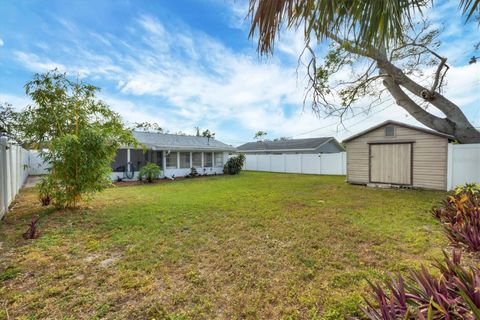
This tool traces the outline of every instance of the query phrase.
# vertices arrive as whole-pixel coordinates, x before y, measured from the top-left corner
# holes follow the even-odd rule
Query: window
[[[149,163],[153,163],[158,165],[158,166],[162,168],[163,167],[162,158],[162,153],[161,151],[157,151],[149,150],[144,153],[145,162]]]
[[[180,168],[190,168],[190,153],[188,152],[180,152]]]
[[[215,160],[214,158],[215,163],[215,167],[223,167],[223,153],[221,152],[216,152],[215,155]]]
[[[204,167],[212,167],[212,153],[204,153]]]
[[[395,136],[395,127],[393,126],[389,126],[385,127],[385,136],[390,137],[391,137]]]
[[[139,171],[146,163],[144,153],[142,149],[131,149],[130,152],[130,161],[133,167],[134,171]]]
[[[118,149],[115,158],[114,162],[112,162],[111,167],[113,172],[124,172],[126,171],[127,157],[127,150],[125,149]]]
[[[192,166],[198,168],[198,167],[202,167],[202,153],[198,152],[193,152],[192,155]]]
[[[166,155],[166,168],[169,169],[176,169],[177,167],[177,152],[170,152],[170,153]]]

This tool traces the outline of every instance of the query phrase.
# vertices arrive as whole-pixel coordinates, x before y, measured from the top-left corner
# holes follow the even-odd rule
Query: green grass
[[[402,272],[441,256],[441,248],[448,245],[439,226],[430,215],[429,209],[443,197],[443,192],[371,189],[346,184],[343,177],[245,172],[238,176],[225,176],[183,180],[170,183],[111,188],[96,196],[83,210],[58,213],[38,206],[34,189],[23,191],[13,209],[0,225],[0,302],[0,319],[8,317],[24,319],[61,318],[197,319],[227,318],[268,319],[336,319],[359,314],[359,306],[367,287],[365,279],[382,279],[390,272]],[[38,240],[25,241],[21,237],[30,218],[37,214],[42,215],[39,225],[42,235]]]

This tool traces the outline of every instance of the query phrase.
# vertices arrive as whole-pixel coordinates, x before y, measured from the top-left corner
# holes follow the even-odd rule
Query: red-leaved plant
[[[411,272],[409,276],[405,278],[400,275],[385,282],[383,286],[369,282],[372,289],[371,296],[365,299],[367,305],[363,310],[367,318],[375,320],[420,319],[446,319],[465,319],[469,320],[480,319],[480,274],[477,268],[465,268],[460,265],[461,251],[454,251],[452,259],[444,252],[445,257],[443,262],[437,261],[434,265],[440,272],[439,276],[432,275],[424,266],[419,270]]]
[[[471,251],[480,251],[480,194],[467,190],[465,191],[458,191],[451,195],[438,207],[432,209],[432,215],[441,222],[448,237],[452,244],[462,246]]]
[[[26,232],[24,233],[23,234],[23,238],[27,240],[35,239],[39,237],[40,235],[40,233],[38,229],[37,224],[40,218],[41,217],[35,217],[37,218],[33,218],[28,225],[28,228]]]

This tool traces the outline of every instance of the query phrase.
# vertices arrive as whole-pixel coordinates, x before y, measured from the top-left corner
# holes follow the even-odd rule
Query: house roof
[[[237,150],[232,146],[228,145],[212,138],[183,135],[157,133],[134,131],[133,134],[137,140],[148,148],[159,150],[210,150],[233,151]]]
[[[314,150],[316,149],[332,140],[337,141],[332,137],[321,137],[317,138],[296,139],[277,141],[268,141],[250,142],[237,147],[238,150],[243,151],[293,151],[291,150],[300,151]]]
[[[363,135],[382,127],[388,125],[395,125],[415,130],[438,136],[444,137],[450,139],[454,139],[454,136],[442,133],[432,130],[404,123],[392,120],[387,120],[375,126],[360,132],[343,140],[344,143],[355,139]]]

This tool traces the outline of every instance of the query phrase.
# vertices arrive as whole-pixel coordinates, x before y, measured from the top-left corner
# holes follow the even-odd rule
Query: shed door
[[[370,182],[385,183],[408,185],[412,184],[411,178],[412,158],[412,144],[408,143],[409,144],[374,144],[370,145]]]

